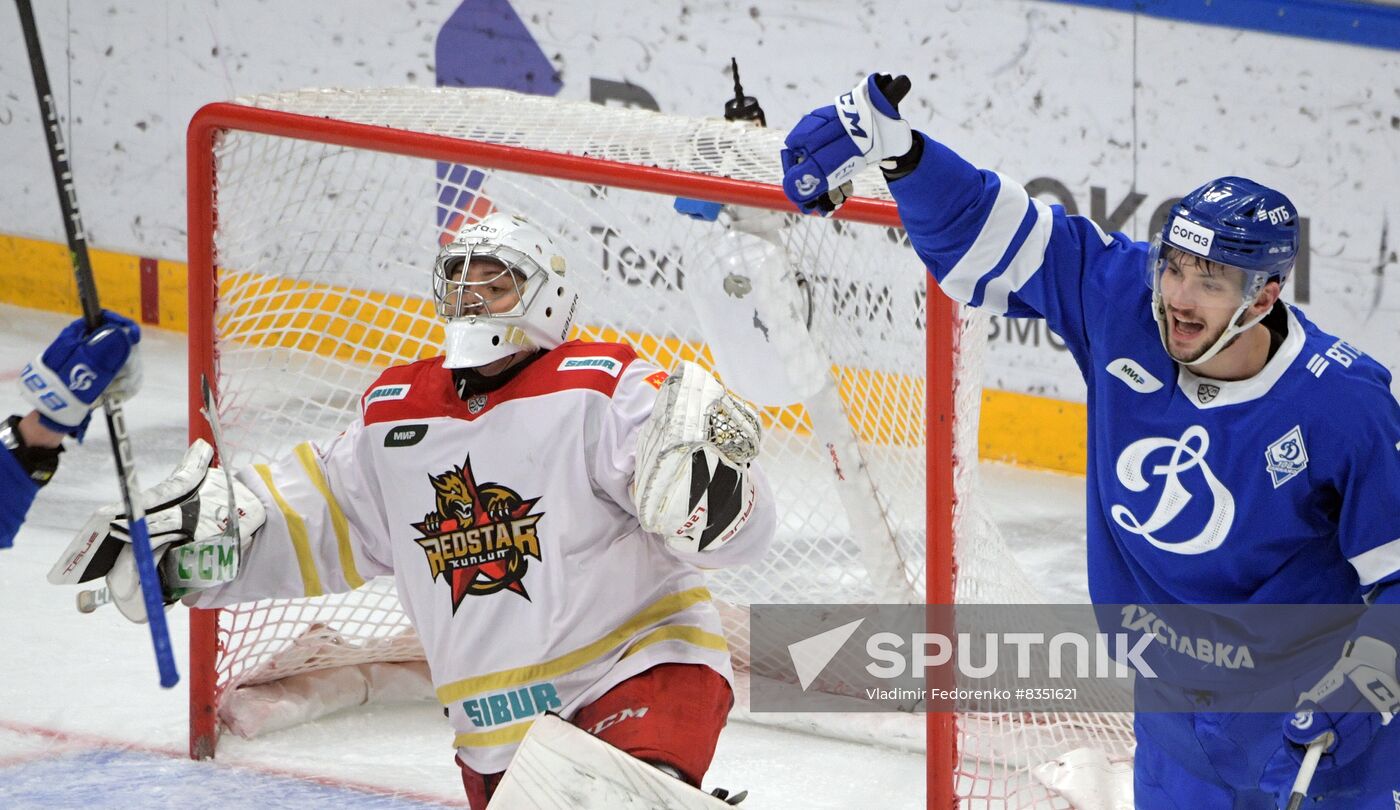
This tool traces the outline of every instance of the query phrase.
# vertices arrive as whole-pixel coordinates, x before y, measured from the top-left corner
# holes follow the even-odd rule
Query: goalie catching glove
[[[712,551],[732,539],[754,511],[755,487],[748,467],[758,454],[761,430],[757,414],[747,405],[735,398],[712,374],[693,362],[683,362],[663,383],[651,414],[639,431],[633,498],[641,525],[646,531],[661,535],[676,550],[690,552]]]
[[[182,461],[170,477],[139,495],[146,511],[153,557],[156,561],[165,603],[169,605],[186,594],[232,580],[237,575],[239,556],[265,521],[265,510],[252,491],[220,470],[210,470],[214,449],[204,440],[196,440],[188,449]],[[111,599],[128,619],[142,624],[147,617],[123,505],[113,504],[96,511],[47,575],[52,584],[79,584],[105,576]],[[231,505],[237,506],[237,518],[230,521]]]

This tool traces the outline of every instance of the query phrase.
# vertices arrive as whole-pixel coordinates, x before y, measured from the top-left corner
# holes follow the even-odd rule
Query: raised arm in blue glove
[[[35,408],[25,416],[14,415],[0,422],[0,549],[10,546],[38,490],[49,481],[57,470],[62,438],[67,434],[81,439],[89,423],[91,410],[103,392],[124,399],[134,394],[141,382],[139,359],[136,350],[141,335],[138,325],[123,316],[104,311],[101,325],[90,331],[82,318],[67,326],[42,354],[24,368],[19,379],[23,395]]]
[[[784,193],[804,212],[831,215],[852,193],[851,178],[871,164],[878,164],[887,171],[896,171],[912,157],[911,153],[921,142],[914,138],[909,124],[901,118],[897,106],[911,87],[908,77],[872,74],[851,90],[837,97],[835,104],[821,107],[804,116],[788,135],[782,155]]]

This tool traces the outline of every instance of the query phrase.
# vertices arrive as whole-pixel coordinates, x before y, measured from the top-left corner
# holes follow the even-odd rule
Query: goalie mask
[[[1153,311],[1163,345],[1176,361],[1191,367],[1212,359],[1239,335],[1261,321],[1268,312],[1249,318],[1246,313],[1270,280],[1283,284],[1292,270],[1299,247],[1298,214],[1292,203],[1282,193],[1243,178],[1225,176],[1199,187],[1173,206],[1161,233],[1154,238],[1150,248],[1148,265]],[[1211,323],[1225,324],[1219,335],[1207,345],[1191,345],[1191,335],[1210,328]],[[1187,360],[1178,354],[1190,346]],[[1183,317],[1168,309],[1184,311]]]
[[[446,321],[445,368],[475,368],[523,351],[554,348],[566,340],[578,300],[577,292],[564,276],[565,260],[553,243],[543,232],[518,216],[496,213],[466,227],[440,250],[434,267],[433,290],[438,315]]]

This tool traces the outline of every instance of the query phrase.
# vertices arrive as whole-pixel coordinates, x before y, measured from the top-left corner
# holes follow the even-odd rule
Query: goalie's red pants
[[[618,684],[594,702],[582,708],[568,721],[637,759],[672,766],[697,788],[712,759],[718,738],[733,702],[733,690],[722,676],[706,666],[693,664],[660,664]],[[484,810],[503,773],[481,775],[457,758],[471,810]]]

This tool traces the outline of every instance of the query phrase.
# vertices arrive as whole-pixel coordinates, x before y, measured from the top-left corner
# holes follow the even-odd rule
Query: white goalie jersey
[[[461,398],[439,357],[387,370],[362,397],[362,416],[326,446],[299,445],[285,458],[237,474],[265,506],[268,520],[244,555],[237,579],[193,596],[191,605],[208,608],[268,597],[310,596],[352,590],[373,576],[393,575],[402,605],[421,637],[438,697],[448,711],[460,758],[479,773],[503,771],[535,715],[550,710],[568,717],[622,681],[661,663],[700,663],[733,680],[717,609],[697,565],[709,568],[749,563],[765,553],[777,522],[772,497],[757,464],[747,470],[755,492],[751,515],[728,544],[699,554],[679,551],[639,527],[632,495],[638,432],[649,416],[666,373],[642,361],[624,344],[569,342],[545,353],[497,391]]]

